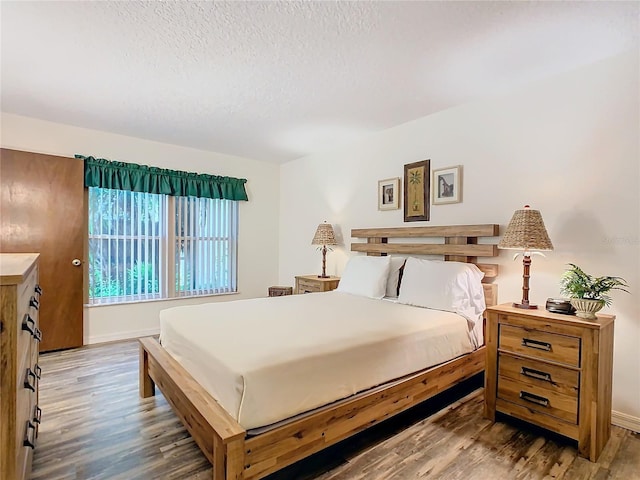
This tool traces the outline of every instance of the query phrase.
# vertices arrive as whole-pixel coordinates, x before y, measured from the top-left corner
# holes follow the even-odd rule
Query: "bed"
[[[456,346],[428,352],[435,358],[423,358],[410,341],[422,335],[410,311],[417,308],[391,301],[356,298],[343,292],[330,292],[301,296],[246,300],[172,309],[162,313],[162,345],[154,338],[140,339],[140,393],[142,397],[153,396],[157,385],[213,466],[213,480],[259,479],[423,401],[484,370],[484,347],[474,343],[470,328],[458,315],[440,311],[429,324],[442,335],[456,341],[436,343]],[[367,241],[352,243],[351,250],[375,257],[387,255],[438,255],[446,261],[473,263],[484,273],[482,291],[486,305],[495,305],[497,297],[496,265],[476,262],[478,258],[498,255],[495,243],[478,243],[478,238],[498,236],[498,225],[479,225],[412,227],[351,230],[352,238],[363,238]],[[280,335],[262,343],[269,334],[245,335],[250,349],[236,349],[223,339],[217,344],[203,338],[219,338],[223,330],[236,327],[256,332],[260,321],[267,325],[280,314],[291,320],[301,308],[308,312],[297,316],[304,321],[311,311],[322,318],[334,321],[312,322],[306,325],[328,324],[313,333],[314,337],[327,340],[298,363],[297,370],[284,362],[288,357],[295,363],[295,349],[309,350],[310,346],[293,344],[272,345]],[[356,312],[365,312],[361,318],[373,318],[374,312],[398,322],[390,327],[381,321],[365,323],[354,320],[352,327],[366,332],[356,344],[344,349],[341,358],[328,345],[340,344],[349,334],[343,320],[335,317],[336,311],[357,318]],[[393,348],[380,343],[380,333],[385,330],[396,332],[391,337],[402,346],[402,352],[417,351],[417,358],[399,355],[397,360],[370,366],[373,374],[365,372],[363,359],[376,357],[376,352],[394,352]],[[328,365],[330,370],[337,371],[336,365],[344,365],[346,380],[335,379],[337,387],[330,386],[331,377],[317,367],[322,364]],[[286,371],[307,395],[300,401],[295,390],[276,384]],[[274,329],[294,330],[303,326],[298,319],[275,323]],[[226,356],[219,362],[206,356],[205,343]],[[204,365],[220,371],[214,382],[209,381],[207,373],[193,366]],[[211,308],[221,320],[215,324],[201,320],[212,315]],[[191,361],[181,352],[196,351]],[[340,393],[324,398],[333,387]],[[223,321],[232,315],[242,320]],[[270,362],[277,350],[278,361]]]

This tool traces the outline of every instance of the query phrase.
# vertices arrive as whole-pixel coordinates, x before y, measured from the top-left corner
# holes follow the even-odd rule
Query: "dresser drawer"
[[[522,358],[500,353],[498,359],[498,376],[510,379],[528,386],[535,386],[553,392],[569,396],[578,397],[579,391],[579,372],[571,369],[539,361]]]
[[[323,291],[322,287],[319,283],[315,282],[309,282],[305,280],[298,280],[298,293],[310,293],[319,292]]]
[[[533,412],[530,418],[524,419],[536,423],[535,416],[535,412],[543,413],[574,424],[578,424],[578,398],[574,395],[564,395],[547,389],[513,380],[509,378],[499,376],[498,381],[497,394],[498,398],[509,401],[522,406]]]
[[[18,451],[16,454],[23,448],[23,444],[25,439],[26,427],[27,421],[32,422],[32,416],[36,402],[36,394],[30,390],[24,387],[24,375],[17,389],[16,404],[16,442],[15,444]]]
[[[29,357],[30,359],[29,363],[35,367],[38,371],[38,375],[42,375],[41,374],[40,368],[38,364],[39,360],[39,344],[35,339],[30,342],[30,353]]]
[[[552,333],[533,329],[527,329],[505,324],[500,324],[499,335],[499,349],[515,353],[577,367],[580,367],[580,338]]]
[[[32,427],[36,427],[32,423],[28,424],[25,422],[19,425],[18,429],[21,434],[21,438],[18,447],[16,468],[17,480],[27,480],[29,477],[29,473],[31,470],[32,458],[34,449],[29,446],[24,445],[24,439],[35,442],[35,432]]]
[[[31,417],[33,419],[31,420],[34,425],[36,429],[36,438],[37,440],[40,424],[41,424],[42,416],[42,410],[37,402],[33,405]]]
[[[17,351],[18,381],[20,381],[20,375],[28,365],[29,359],[29,352],[32,344],[38,334],[38,313],[39,303],[32,284],[25,290],[24,290],[18,299],[17,306],[18,312],[16,329],[17,335]]]
[[[26,314],[25,314],[19,318],[17,336],[16,364],[17,368],[16,373],[17,384],[22,385],[24,378],[25,369],[31,364],[31,346],[34,341],[34,338],[30,332],[22,329],[23,325],[35,332],[35,320]]]

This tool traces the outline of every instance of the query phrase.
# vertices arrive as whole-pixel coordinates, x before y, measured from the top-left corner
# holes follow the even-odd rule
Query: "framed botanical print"
[[[393,210],[399,208],[399,196],[400,194],[399,189],[400,179],[398,177],[378,181],[378,210]]]
[[[430,177],[430,160],[425,160],[404,165],[404,222],[417,221],[425,221],[429,220]]]
[[[434,170],[433,172],[432,187],[433,193],[433,197],[432,201],[433,205],[460,203],[462,200],[462,166],[455,166]]]

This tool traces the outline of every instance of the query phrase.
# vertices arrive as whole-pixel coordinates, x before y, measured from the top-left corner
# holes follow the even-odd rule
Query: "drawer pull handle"
[[[519,397],[524,400],[544,407],[549,407],[549,399],[524,391],[520,391]]]
[[[42,340],[42,333],[40,329],[36,328],[33,336],[36,341],[39,342]]]
[[[36,426],[30,421],[26,421],[25,437],[23,442],[23,446],[32,448],[33,449],[35,448],[35,444]],[[30,434],[31,431],[31,436]]]
[[[33,422],[39,424],[41,424],[42,409],[37,405],[35,405],[34,409],[33,418]]]
[[[35,296],[31,296],[29,303],[30,308],[31,307],[33,307],[37,310],[39,310],[39,303]]]
[[[551,346],[551,344],[547,342],[543,342],[526,338],[523,338],[521,344],[522,346],[546,351],[551,351],[552,344]]]
[[[552,383],[551,374],[533,369],[523,366],[520,373],[525,376],[536,379],[546,381]]]
[[[25,331],[29,332],[32,336],[35,336],[35,321],[29,314],[25,314],[22,324],[22,330]]]
[[[42,295],[42,289],[38,283],[34,288],[34,292],[39,295]]]
[[[38,380],[40,380],[42,371],[41,367],[36,363],[34,367],[34,373]]]
[[[27,368],[24,383],[24,388],[26,388],[34,392],[36,391],[35,385],[37,376],[36,375],[31,369],[32,368]],[[30,379],[33,379],[33,383],[31,383]]]

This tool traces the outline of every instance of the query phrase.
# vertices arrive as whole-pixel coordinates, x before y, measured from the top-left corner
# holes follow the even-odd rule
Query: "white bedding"
[[[467,319],[453,313],[432,310],[342,293],[331,292],[223,302],[172,308],[160,312],[161,333],[160,339],[163,346],[246,430],[270,424],[329,403],[386,382],[473,351]]]

